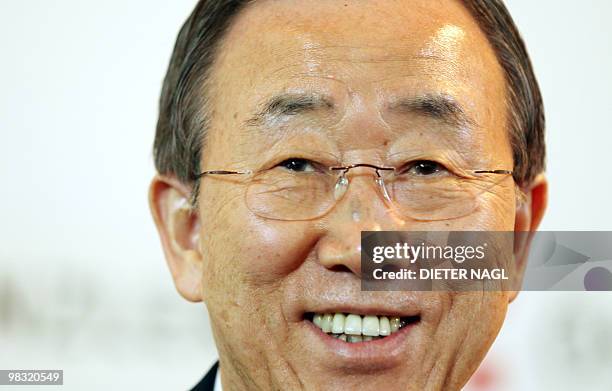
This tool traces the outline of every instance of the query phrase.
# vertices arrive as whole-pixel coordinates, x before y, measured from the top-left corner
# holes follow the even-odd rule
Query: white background
[[[65,390],[143,388],[165,390],[186,389],[198,381],[216,357],[204,306],[185,303],[173,289],[146,203],[147,184],[154,172],[151,153],[161,83],[178,29],[195,4],[194,0],[112,0],[98,1],[56,0],[2,0],[0,7],[0,341],[0,368],[65,369]],[[611,3],[607,1],[512,0],[507,3],[527,42],[544,96],[547,114],[548,176],[550,180],[550,205],[542,228],[554,230],[612,230],[610,155],[611,134],[612,49]],[[522,293],[511,309],[505,327],[483,367],[480,386],[472,383],[471,389],[541,390],[611,389],[612,346],[612,294]]]

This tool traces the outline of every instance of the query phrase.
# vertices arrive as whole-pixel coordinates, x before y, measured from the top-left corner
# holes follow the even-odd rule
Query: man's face
[[[228,387],[255,389],[456,389],[465,383],[485,354],[502,324],[509,297],[505,292],[361,292],[360,287],[360,232],[368,230],[489,230],[510,231],[514,230],[516,193],[510,175],[478,197],[478,207],[466,215],[447,220],[417,221],[390,209],[375,186],[372,169],[360,168],[350,171],[351,183],[345,195],[328,213],[314,220],[284,221],[261,218],[246,205],[243,178],[204,177],[199,195],[200,239],[203,266],[202,291],[220,354],[224,380]],[[202,169],[288,169],[274,166],[293,157],[316,161],[316,156],[337,156],[343,164],[365,163],[386,166],[390,155],[405,151],[418,151],[419,155],[450,167],[458,156],[465,166],[477,169],[513,169],[512,151],[506,129],[506,104],[503,73],[491,48],[474,20],[458,1],[285,1],[256,1],[233,22],[214,65],[210,90],[213,113],[210,132],[203,154]],[[366,343],[345,343],[329,336],[311,322],[312,315],[327,313],[411,317],[411,322],[391,336]],[[400,104],[424,98],[445,99],[461,108],[464,115],[457,119],[455,108]],[[265,104],[279,95],[309,103],[262,113]]]

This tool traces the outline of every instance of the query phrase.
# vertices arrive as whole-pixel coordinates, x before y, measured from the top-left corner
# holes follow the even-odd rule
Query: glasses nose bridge
[[[394,168],[376,166],[376,165],[365,163],[359,163],[347,166],[334,168],[340,170],[340,175],[335,185],[334,192],[334,197],[338,203],[344,196],[348,190],[353,178],[357,177],[366,176],[370,173],[375,183],[378,188],[378,192],[382,195],[385,201],[390,201],[390,198],[385,186],[383,177],[383,173],[392,171]],[[354,175],[348,176],[351,171],[353,171]]]
[[[380,171],[388,169],[389,168],[382,167],[367,163],[359,163],[355,164],[349,165],[343,167],[333,168],[341,170],[342,175],[347,175],[352,170],[354,176],[362,176],[367,174],[371,172],[377,177],[381,177]]]

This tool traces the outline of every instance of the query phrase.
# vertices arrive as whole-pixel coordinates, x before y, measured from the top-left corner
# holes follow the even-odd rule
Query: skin
[[[188,203],[191,187],[170,176],[156,175],[150,187],[150,204],[176,288],[187,300],[206,303],[219,355],[224,390],[330,390],[343,389],[454,390],[462,387],[481,362],[503,323],[508,304],[517,292],[361,292],[360,287],[360,232],[367,230],[475,230],[532,231],[537,228],[546,206],[546,180],[542,177],[524,187],[525,201],[517,204],[517,189],[509,175],[478,197],[478,207],[468,215],[451,220],[428,222],[412,220],[389,209],[373,184],[371,169],[352,169],[350,189],[328,214],[311,221],[278,221],[258,217],[246,206],[243,178],[205,177],[201,186],[198,209],[191,213]],[[257,1],[242,12],[228,31],[211,75],[211,128],[203,151],[202,169],[258,169],[280,155],[287,157],[303,146],[342,157],[342,162],[384,165],[390,153],[412,148],[457,150],[466,165],[479,169],[512,169],[512,151],[506,130],[505,91],[504,75],[488,42],[468,12],[457,1]],[[304,312],[331,309],[355,309],[408,311],[417,308],[422,320],[384,357],[373,355],[357,357],[339,349],[330,349],[303,319]],[[389,110],[389,103],[402,96],[419,96],[429,94],[452,96],[473,122],[458,127],[420,113],[400,113]],[[318,109],[296,116],[265,118],[257,124],[247,123],[271,95],[306,92],[328,96],[333,102],[333,109]],[[519,273],[529,244],[530,235],[515,247]]]

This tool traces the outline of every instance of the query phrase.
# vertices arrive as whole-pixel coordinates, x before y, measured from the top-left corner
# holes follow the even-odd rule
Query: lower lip
[[[352,343],[348,343],[333,337],[325,333],[310,321],[304,319],[303,323],[308,333],[314,334],[315,340],[322,344],[326,357],[330,357],[331,361],[339,363],[345,368],[357,368],[361,367],[368,370],[378,370],[393,367],[399,364],[405,365],[408,356],[409,346],[416,348],[417,342],[415,339],[416,334],[414,329],[420,324],[420,320],[406,325],[391,335],[375,340],[363,342]]]

